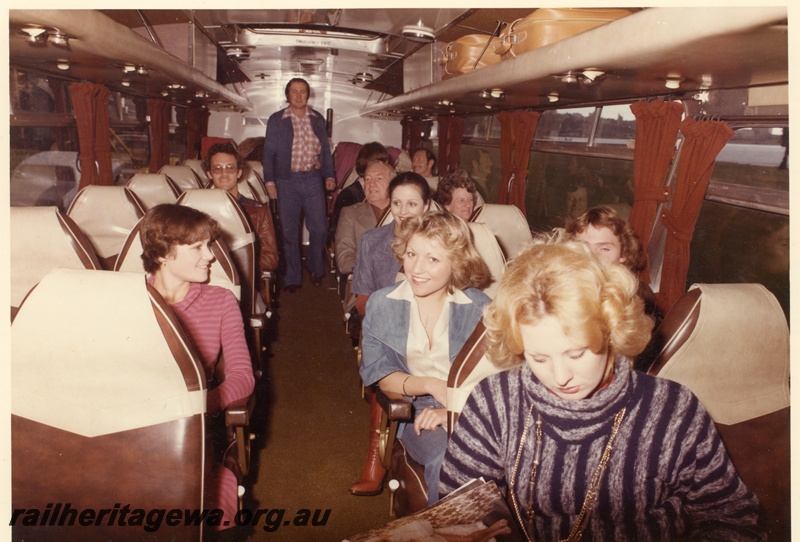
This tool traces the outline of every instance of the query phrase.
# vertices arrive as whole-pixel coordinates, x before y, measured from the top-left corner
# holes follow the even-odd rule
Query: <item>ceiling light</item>
[[[129,87],[131,83],[130,82],[129,80],[123,79],[125,80],[121,80],[121,85],[125,87]]]
[[[490,93],[491,97],[495,99],[499,99],[503,97],[504,93],[502,89],[495,88],[490,91]]]
[[[479,94],[480,98],[484,99],[488,99],[491,98],[491,94],[489,90],[482,90]]]
[[[444,99],[437,102],[441,105],[446,106],[450,106],[451,104],[452,103],[448,100]]]
[[[483,106],[487,109],[492,109],[492,105],[490,104],[486,104]]]
[[[147,69],[143,66],[139,66],[136,70],[137,75],[146,76],[148,73]]]
[[[354,80],[356,82],[365,83],[369,83],[373,81],[374,77],[372,73],[366,72],[360,72],[355,75]]]
[[[48,32],[48,41],[54,45],[61,47],[67,47],[69,38],[66,34],[63,34],[59,29],[53,29],[53,31]]]
[[[62,59],[58,59],[57,62],[56,66],[57,64],[58,69],[63,70],[65,71],[70,69],[70,64],[68,60]]]
[[[558,93],[554,92],[551,92],[547,97],[549,102],[552,103],[556,102],[559,100],[559,96]]]
[[[203,98],[207,97],[207,94],[203,91],[197,91],[195,95],[195,97],[199,98]]]
[[[136,67],[133,65],[126,64],[123,68],[123,72],[127,74],[127,73],[131,73],[136,71]]]
[[[244,60],[250,58],[250,49],[245,47],[237,46],[227,48],[226,53],[228,57],[233,58],[237,60]]]
[[[568,73],[561,76],[560,75],[562,83],[569,84],[575,84],[579,81],[577,75],[570,73]]]
[[[678,74],[673,72],[668,74],[665,79],[665,84],[664,82],[666,88],[674,90],[679,88],[681,83],[685,80]]]
[[[21,27],[21,31],[27,35],[26,40],[31,43],[41,43],[41,41],[44,36],[46,29],[40,26],[30,25],[30,26]]]
[[[160,92],[161,96],[165,97],[169,95],[169,92],[166,90],[164,90]]]
[[[422,25],[405,25],[402,30],[402,36],[410,41],[421,43],[430,43],[435,41],[435,35],[433,29]]]

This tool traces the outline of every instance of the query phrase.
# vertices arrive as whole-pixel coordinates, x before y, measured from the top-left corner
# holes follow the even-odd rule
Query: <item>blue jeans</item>
[[[283,255],[286,265],[284,285],[300,285],[302,280],[300,249],[301,213],[304,217],[306,226],[309,232],[309,244],[306,265],[313,276],[322,277],[325,273],[324,252],[327,235],[327,222],[324,183],[319,170],[293,173],[289,180],[276,180],[278,195],[277,204],[280,217],[283,239]]]
[[[439,493],[438,489],[440,473],[447,447],[448,441],[446,427],[440,426],[433,430],[424,430],[417,436],[414,430],[413,423],[405,423],[402,428],[400,439],[412,459],[425,467],[425,479],[428,490],[428,506],[432,505],[439,500]],[[414,409],[415,415],[425,408],[441,408],[440,404],[431,396],[420,396],[414,402]]]

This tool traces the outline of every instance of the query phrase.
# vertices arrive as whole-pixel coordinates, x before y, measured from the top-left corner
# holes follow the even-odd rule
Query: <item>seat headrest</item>
[[[192,168],[188,166],[168,165],[164,165],[158,172],[158,173],[167,175],[181,190],[185,190],[203,187],[203,177],[196,175]]]
[[[142,202],[146,210],[161,204],[174,204],[179,196],[181,192],[177,185],[164,174],[148,174],[140,173],[133,176],[126,184],[127,188],[133,191]]]
[[[476,209],[470,220],[488,225],[489,229],[494,233],[508,261],[514,258],[531,244],[532,234],[526,218],[516,206],[504,204],[484,204]]]
[[[696,297],[696,289],[702,291],[694,304],[679,304],[674,307],[683,313],[677,316],[673,309],[664,321],[684,318],[688,321],[697,318],[693,326],[676,326],[690,329],[672,355],[651,371],[659,376],[682,383],[694,392],[716,423],[731,425],[774,412],[789,406],[789,330],[783,311],[773,294],[760,284],[700,284],[692,286],[688,294]]]
[[[485,224],[473,222],[469,222],[468,225],[473,237],[472,241],[476,249],[483,259],[489,269],[493,281],[487,286],[483,290],[489,297],[493,298],[495,294],[506,267],[506,261],[499,244],[493,233]]]
[[[144,208],[137,196],[128,188],[120,186],[106,186],[90,185],[79,191],[72,203],[67,213],[90,239],[97,254],[102,258],[108,258],[117,255],[127,235],[133,227],[144,214]]]
[[[204,212],[216,220],[222,229],[224,242],[230,250],[234,251],[244,246],[255,244],[255,235],[244,212],[234,198],[227,191],[219,189],[192,189],[184,192],[179,198],[178,203]]]
[[[144,275],[104,271],[57,269],[45,277],[23,303],[11,328],[11,411],[18,416],[88,437],[119,432],[185,418],[205,411],[205,376],[195,350],[190,345],[162,298],[145,284]],[[46,330],[47,340],[42,340],[42,331]]]
[[[11,306],[18,307],[24,298],[40,279],[57,267],[84,269],[101,269],[101,265],[92,247],[73,220],[60,213],[56,207],[11,207],[10,212],[10,225],[11,229],[10,244],[10,266]]]

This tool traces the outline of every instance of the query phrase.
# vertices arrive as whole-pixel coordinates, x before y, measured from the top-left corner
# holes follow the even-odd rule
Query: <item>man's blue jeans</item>
[[[325,273],[324,252],[327,235],[327,222],[324,183],[319,170],[292,173],[289,180],[277,180],[278,199],[277,203],[281,224],[283,240],[283,257],[287,266],[283,285],[300,285],[302,281],[300,246],[301,216],[304,216],[306,227],[309,232],[309,246],[306,256],[306,266],[314,277],[322,277]]]

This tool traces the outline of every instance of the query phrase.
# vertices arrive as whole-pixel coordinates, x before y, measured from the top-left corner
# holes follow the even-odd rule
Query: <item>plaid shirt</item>
[[[322,149],[321,144],[317,137],[313,131],[310,120],[310,116],[316,113],[307,108],[307,113],[302,117],[298,117],[292,112],[291,108],[287,108],[283,114],[283,118],[290,117],[294,133],[292,145],[291,172],[301,172],[319,169],[321,165],[319,158]]]

